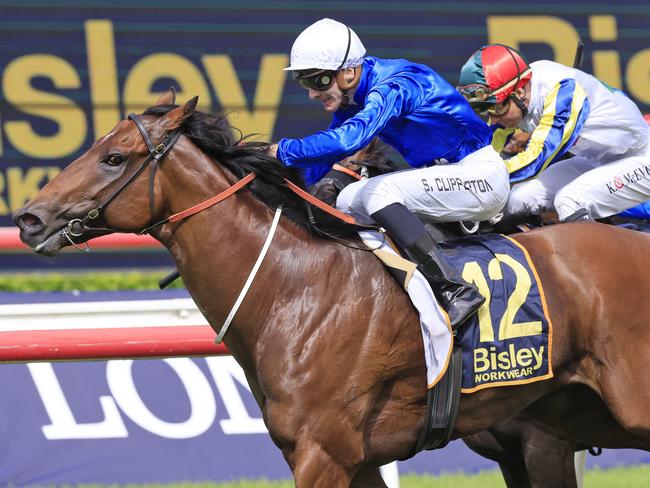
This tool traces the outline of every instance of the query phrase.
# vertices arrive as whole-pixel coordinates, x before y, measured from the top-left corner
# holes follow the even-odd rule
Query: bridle
[[[87,223],[94,221],[99,221],[104,215],[106,208],[134,181],[141,175],[150,163],[152,163],[149,180],[149,199],[151,220],[155,214],[155,195],[154,188],[156,171],[160,162],[171,150],[181,135],[181,130],[176,130],[166,134],[160,143],[155,146],[148,132],[136,114],[131,112],[128,117],[138,129],[148,149],[149,153],[135,172],[110,194],[108,198],[100,205],[88,212],[85,217],[68,221],[62,233],[74,247],[83,251],[89,251],[88,243],[85,248],[81,248],[71,238],[82,236],[86,231],[103,232],[116,232],[115,230],[107,227],[91,226]],[[140,234],[144,233],[153,226],[148,225]]]
[[[82,236],[86,231],[103,232],[113,233],[117,231],[108,227],[91,226],[87,224],[92,221],[99,221],[104,215],[106,209],[138,176],[142,174],[149,164],[153,162],[150,173],[149,182],[150,222],[136,234],[146,234],[152,229],[169,222],[177,222],[208,208],[225,199],[246,186],[256,177],[256,173],[250,173],[225,190],[210,198],[193,206],[154,223],[155,214],[155,176],[158,166],[163,159],[172,149],[182,134],[180,128],[166,134],[156,146],[136,113],[131,113],[128,117],[135,125],[139,131],[148,149],[149,153],[135,172],[127,179],[100,205],[88,212],[85,217],[69,220],[63,229],[62,233],[75,248],[85,252],[90,250],[86,241],[84,249],[74,242],[73,238]],[[349,224],[355,224],[355,219],[348,215],[344,214],[320,201],[290,181],[285,179],[288,188],[309,203]]]

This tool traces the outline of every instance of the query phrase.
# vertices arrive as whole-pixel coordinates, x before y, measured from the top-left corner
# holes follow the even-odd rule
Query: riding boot
[[[569,222],[586,221],[590,221],[591,219],[589,215],[587,210],[581,208],[575,212],[564,219],[561,221],[566,223]]]
[[[371,217],[379,224],[386,229],[388,233],[417,265],[421,273],[427,278],[437,298],[448,314],[451,325],[454,330],[477,311],[486,300],[473,285],[469,284],[462,279],[456,269],[448,261],[443,251],[429,234],[421,221],[402,204],[394,203],[372,214]]]
[[[450,264],[444,252],[429,234],[423,234],[420,239],[405,249],[409,257],[419,265],[419,269],[431,284],[436,296],[447,311],[451,325],[454,330],[477,311],[485,301],[485,297],[480,294],[476,287],[463,280],[454,266]]]

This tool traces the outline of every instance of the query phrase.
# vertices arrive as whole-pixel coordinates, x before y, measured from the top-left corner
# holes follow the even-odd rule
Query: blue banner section
[[[0,415],[3,419],[2,438],[13,440],[3,444],[0,460],[0,486],[56,485],[85,482],[120,483],[170,482],[176,480],[237,479],[241,477],[287,478],[289,472],[265,431],[259,412],[245,385],[243,374],[231,357],[216,357],[203,360],[180,358],[163,360],[93,362],[87,363],[9,365],[0,367],[0,384],[13,394],[0,402]]]
[[[244,383],[243,375],[230,356],[195,360],[186,359],[119,361],[57,364],[1,365],[0,384],[7,393],[0,401],[1,432],[3,439],[12,439],[0,446],[0,486],[46,486],[83,483],[167,483],[178,481],[232,480],[246,478],[286,479],[291,475],[280,453],[266,433],[258,409]],[[399,463],[400,473],[435,473],[496,468],[495,464],[475,455],[460,442],[454,442],[442,452],[421,454],[409,461]],[[604,465],[632,462],[650,462],[648,453],[629,451],[615,456],[606,452]]]
[[[622,0],[605,5],[598,1],[526,0],[511,4],[477,0],[468,5],[451,1],[370,2],[365,0],[334,0],[325,3],[288,0],[270,2],[242,1],[163,0],[156,2],[113,0],[98,2],[87,0],[3,0],[0,22],[0,66],[3,72],[0,87],[0,225],[11,225],[9,216],[66,165],[84,152],[96,139],[109,132],[124,115],[148,107],[169,85],[177,88],[179,102],[199,94],[202,111],[226,110],[232,124],[246,134],[256,133],[263,140],[305,136],[328,125],[330,119],[284,71],[293,40],[304,27],[323,17],[333,17],[352,26],[362,39],[370,55],[389,58],[406,58],[429,65],[455,85],[461,66],[476,48],[487,42],[504,42],[520,48],[530,61],[546,58],[572,65],[578,39],[586,43],[583,67],[610,85],[624,89],[646,112],[650,109],[650,79],[647,71],[650,55],[647,31],[650,7],[645,0]]]
[[[486,300],[475,316],[459,330],[458,337],[463,355],[463,373],[462,392],[470,393],[486,387],[515,385],[551,378],[551,345],[552,329],[546,308],[542,285],[538,281],[534,267],[523,247],[510,238],[495,234],[471,237],[446,245],[450,259],[459,270],[466,281],[474,284]]]
[[[135,483],[168,483],[182,481],[224,481],[248,478],[289,479],[290,472],[280,453],[266,433],[259,411],[245,383],[243,373],[229,356],[193,360],[182,358],[164,360],[104,361],[77,363],[38,363],[0,366],[0,384],[6,393],[0,400],[0,433],[5,440],[0,448],[0,486],[57,486],[84,483],[120,484]],[[400,474],[416,473],[475,472],[484,469],[496,469],[496,464],[473,453],[460,441],[455,441],[442,451],[421,453],[411,460],[398,463]],[[589,465],[606,467],[650,462],[650,453],[630,450],[612,450],[597,458],[589,458]]]
[[[19,293],[0,292],[0,305],[19,304],[37,304],[60,303],[73,303],[94,302],[152,300],[164,300],[184,298],[190,298],[189,292],[184,288],[178,289],[154,290],[103,291],[45,292]]]
[[[0,401],[0,432],[4,439],[12,439],[0,446],[0,486],[57,486],[82,483],[168,483],[176,481],[224,481],[245,478],[287,479],[291,477],[288,467],[267,434],[258,409],[245,383],[243,373],[230,356],[194,360],[179,358],[164,360],[108,361],[56,364],[0,365],[0,384],[7,393]],[[495,467],[494,463],[478,457],[460,443],[455,443],[439,456],[422,456],[400,465],[401,472],[438,472],[442,470],[475,470]]]

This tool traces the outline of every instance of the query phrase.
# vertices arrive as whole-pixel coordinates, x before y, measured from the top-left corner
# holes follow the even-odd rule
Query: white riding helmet
[[[312,24],[299,35],[292,46],[290,59],[291,65],[284,70],[303,70],[312,69],[335,70],[358,66],[362,63],[366,50],[362,43],[354,31],[344,24],[328,18],[324,18]]]

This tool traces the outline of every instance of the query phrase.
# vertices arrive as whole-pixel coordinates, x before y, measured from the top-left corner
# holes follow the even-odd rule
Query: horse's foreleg
[[[352,480],[354,469],[333,457],[324,447],[321,443],[310,439],[297,442],[296,447],[291,456],[295,488],[348,488]],[[339,458],[341,453],[337,452]]]
[[[381,475],[379,467],[362,467],[357,469],[351,466],[346,466],[332,457],[317,442],[303,442],[291,453],[283,452],[292,469],[296,488],[312,487],[317,488],[388,488]]]

